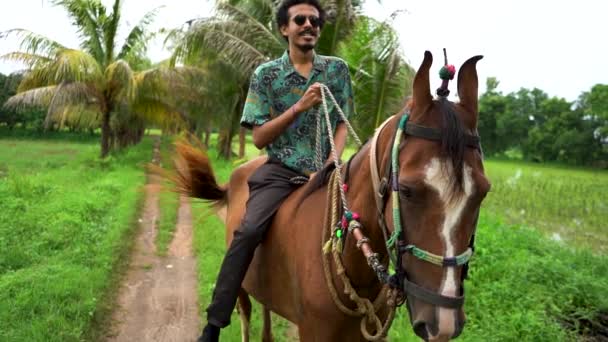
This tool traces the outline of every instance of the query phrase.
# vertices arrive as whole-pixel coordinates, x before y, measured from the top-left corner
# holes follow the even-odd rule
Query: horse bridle
[[[371,172],[379,224],[383,232],[387,246],[387,252],[395,266],[396,274],[389,276],[386,272],[378,273],[380,280],[386,283],[391,287],[401,290],[405,296],[411,296],[437,306],[455,309],[461,308],[464,303],[464,288],[462,284],[467,277],[468,273],[469,260],[473,253],[474,249],[475,228],[466,251],[457,257],[446,257],[438,256],[405,242],[404,232],[406,227],[396,236],[396,242],[395,246],[390,246],[388,238],[391,234],[386,223],[384,212],[388,201],[388,188],[390,184],[396,196],[398,189],[398,165],[394,166],[389,157],[382,179],[378,174],[376,151],[377,140],[382,130],[392,117],[384,122],[376,131],[371,143],[370,160]],[[409,280],[402,264],[402,258],[405,253],[411,253],[413,256],[441,267],[451,267],[464,266],[461,275],[461,295],[453,297],[443,295],[420,286]],[[402,117],[394,135],[393,134],[391,146],[397,147],[395,140],[399,138],[403,138],[407,135],[434,141],[441,141],[441,132],[437,129],[408,123],[409,112],[405,112]],[[477,149],[481,152],[479,135],[464,134],[466,147]],[[395,254],[391,253],[391,247],[395,250]],[[404,221],[401,216],[400,224]],[[397,170],[392,171],[393,167]]]

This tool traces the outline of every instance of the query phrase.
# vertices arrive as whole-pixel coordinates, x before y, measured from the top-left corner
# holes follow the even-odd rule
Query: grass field
[[[145,181],[142,165],[151,158],[152,142],[148,137],[140,145],[102,161],[98,159],[99,150],[98,137],[60,134],[49,134],[44,138],[24,137],[18,133],[0,132],[0,237],[0,341],[79,341],[85,339],[95,339],[95,326],[111,310],[108,306],[114,289],[117,267],[126,260],[143,195],[141,188]]]
[[[466,282],[467,298],[465,307],[468,323],[460,339],[466,341],[573,341],[581,334],[591,338],[594,333],[589,322],[598,322],[599,316],[608,314],[608,298],[604,294],[608,287],[608,257],[594,254],[584,249],[572,248],[570,244],[549,239],[541,232],[524,224],[512,224],[514,218],[505,218],[504,213],[512,210],[510,201],[499,201],[499,198],[519,196],[508,192],[513,190],[501,186],[499,181],[492,179],[495,187],[480,217],[476,254],[472,263],[470,280]],[[195,246],[198,256],[200,307],[203,313],[213,292],[214,283],[224,252],[224,226],[205,204],[199,204],[194,207],[195,231]],[[401,309],[391,331],[391,339],[401,341],[419,341],[412,332],[406,310]],[[238,316],[234,313],[231,325],[222,332],[222,341],[240,341],[240,329]],[[276,341],[292,341],[285,322],[275,317],[273,321]],[[233,164],[214,158],[214,168],[219,179],[226,182]],[[502,172],[508,174],[510,164],[488,162],[488,173],[491,177]],[[571,214],[562,211],[552,204],[544,208],[540,202],[536,207],[553,213],[557,221]],[[259,338],[261,326],[260,311],[256,306],[252,328],[253,339]],[[599,188],[585,187],[590,196],[600,200],[601,193],[595,193]],[[571,179],[586,182],[585,174],[574,171]],[[568,177],[570,169],[558,170],[549,169],[545,172],[556,172]],[[523,192],[520,196],[534,196],[532,192],[524,191],[525,187],[515,189]],[[577,189],[578,194],[571,201],[584,199],[582,190]],[[575,208],[583,208],[584,204],[576,203]],[[528,222],[540,222],[531,216]],[[548,197],[536,197],[539,202]],[[590,241],[578,241],[584,246]],[[605,238],[606,231],[598,233]],[[530,171],[534,166],[527,166]]]
[[[507,222],[528,225],[540,229],[556,240],[563,240],[567,243],[578,247],[589,248],[595,252],[605,254],[608,250],[608,225],[605,221],[608,217],[608,171],[516,162],[490,160],[485,162],[486,172],[492,183],[492,189],[484,203],[484,208],[504,218]]]

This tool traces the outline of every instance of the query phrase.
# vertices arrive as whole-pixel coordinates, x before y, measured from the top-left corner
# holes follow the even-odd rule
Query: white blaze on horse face
[[[463,186],[464,194],[461,196],[452,196],[456,200],[449,201],[450,178],[454,176],[453,168],[451,164],[434,157],[426,167],[426,175],[425,182],[439,193],[444,209],[444,219],[440,228],[440,232],[445,248],[444,256],[449,257],[453,257],[464,251],[454,251],[453,234],[461,218],[464,209],[473,191],[473,183],[471,173],[472,169],[468,165],[464,164],[463,177]],[[452,336],[455,330],[455,323],[456,309],[439,308],[438,326],[439,330],[439,335],[446,336]],[[455,275],[455,271],[453,267],[445,267],[440,291],[441,295],[453,297],[457,295],[456,293],[458,284]]]

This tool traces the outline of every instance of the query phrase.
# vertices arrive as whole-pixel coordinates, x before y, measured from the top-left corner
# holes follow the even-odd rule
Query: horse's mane
[[[466,133],[465,129],[453,103],[444,98],[434,101],[439,107],[441,115],[441,150],[442,156],[449,160],[451,164],[443,164],[452,166],[453,176],[449,177],[450,181],[448,190],[449,200],[453,200],[459,198],[463,191],[463,174],[464,154],[466,147],[465,137]],[[449,175],[449,170],[442,170]]]

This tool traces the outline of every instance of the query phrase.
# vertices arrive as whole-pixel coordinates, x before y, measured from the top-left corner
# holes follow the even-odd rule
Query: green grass
[[[177,222],[177,218],[179,207],[179,194],[171,190],[171,186],[168,182],[164,182],[160,192],[159,193],[159,215],[156,242],[157,253],[160,255],[166,255],[168,247],[173,238]],[[173,138],[168,136],[163,136],[161,139],[160,154],[161,152],[160,165],[164,168],[171,167],[172,163],[171,159],[173,154]]]
[[[498,204],[510,205],[509,201],[493,203],[483,209],[479,221],[476,253],[472,261],[470,279],[466,283],[467,294],[465,308],[469,320],[460,339],[467,341],[568,341],[577,339],[575,329],[584,332],[585,326],[579,324],[577,319],[586,318],[594,319],[599,311],[608,312],[608,298],[604,295],[608,286],[608,257],[595,255],[585,250],[572,248],[565,244],[550,240],[540,231],[525,225],[512,225],[501,216],[506,209]],[[200,311],[203,315],[211,297],[215,281],[225,251],[224,226],[207,205],[198,203],[194,208],[195,240],[194,244],[198,259],[199,295]],[[412,332],[406,310],[401,308],[390,332],[391,341],[420,341]],[[240,341],[240,327],[238,315],[234,312],[231,325],[222,331],[222,341]],[[228,179],[233,164],[215,158],[213,149],[211,154],[216,174],[222,183]],[[286,322],[276,316],[273,320],[275,341],[289,341]],[[252,324],[252,339],[259,339],[262,324],[259,306],[255,306]],[[489,161],[488,171],[491,176],[504,165]],[[493,190],[492,196],[498,196],[500,187]],[[567,170],[550,170],[554,172],[564,172],[568,174]],[[575,204],[579,209],[583,205]],[[578,175],[582,180],[586,177]]]
[[[486,172],[492,184],[492,188],[483,204],[486,209],[503,217],[510,223],[523,224],[536,227],[558,238],[560,237],[578,247],[587,247],[598,253],[608,253],[608,227],[605,222],[608,217],[608,171],[519,162],[490,160],[485,162]]]
[[[147,139],[137,146],[99,161],[98,137],[69,134],[61,132],[36,138],[28,132],[11,132],[0,137],[0,341],[78,341],[84,339],[95,339],[96,331],[109,310],[117,279],[116,271],[125,260],[131,243],[143,197],[142,186],[145,181],[142,165],[151,158],[152,140]]]

